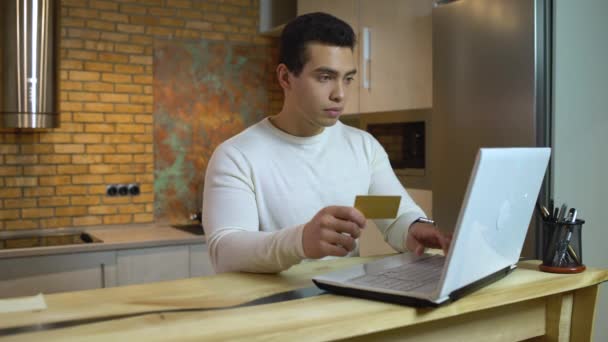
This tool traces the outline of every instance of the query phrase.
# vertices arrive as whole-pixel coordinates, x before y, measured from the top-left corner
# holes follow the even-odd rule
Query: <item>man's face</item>
[[[312,134],[319,133],[323,128],[334,125],[343,111],[351,86],[355,86],[353,79],[356,72],[353,53],[350,48],[324,45],[319,43],[308,43],[307,50],[309,59],[304,66],[302,72],[297,77],[289,72],[290,88],[287,95],[293,118],[301,128],[305,128]]]

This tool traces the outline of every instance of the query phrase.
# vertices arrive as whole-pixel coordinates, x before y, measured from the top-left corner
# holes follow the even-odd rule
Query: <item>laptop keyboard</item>
[[[351,279],[352,283],[369,287],[382,288],[405,292],[410,291],[428,284],[438,282],[442,272],[445,259],[445,257],[440,255],[433,255],[426,258],[420,259],[410,263],[387,269],[378,274],[366,275]]]

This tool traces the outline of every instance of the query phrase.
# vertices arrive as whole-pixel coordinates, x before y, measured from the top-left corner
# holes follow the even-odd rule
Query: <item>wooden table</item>
[[[456,340],[520,340],[524,339],[555,340],[569,337],[573,341],[587,341],[591,339],[594,315],[599,283],[608,280],[608,271],[591,268],[581,274],[565,275],[542,273],[537,270],[538,262],[522,262],[514,272],[505,278],[458,301],[439,308],[420,309],[329,294],[272,304],[227,310],[148,315],[46,331],[5,336],[5,340],[99,340],[104,341],[127,340],[276,340],[282,341],[305,340],[327,340],[350,338],[365,340],[394,339],[409,339],[417,341]],[[119,314],[179,308],[228,306],[288,290],[312,286],[311,277],[338,268],[370,260],[375,258],[346,258],[300,264],[278,275],[228,274],[166,282],[49,295],[45,296],[48,309],[38,312],[0,314],[0,329],[19,326]]]

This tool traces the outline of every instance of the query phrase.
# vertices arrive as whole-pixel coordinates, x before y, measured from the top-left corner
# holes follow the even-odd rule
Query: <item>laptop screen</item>
[[[453,291],[518,262],[519,258],[550,156],[550,148],[481,148],[477,155],[454,232],[453,240],[442,279],[439,297],[447,296]]]

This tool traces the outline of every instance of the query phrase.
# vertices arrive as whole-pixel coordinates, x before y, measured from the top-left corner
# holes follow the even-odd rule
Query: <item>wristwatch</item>
[[[432,225],[436,225],[436,224],[434,220],[423,217],[419,217],[419,218],[415,220],[412,224],[413,226],[413,224],[418,222],[423,223],[431,224]]]

